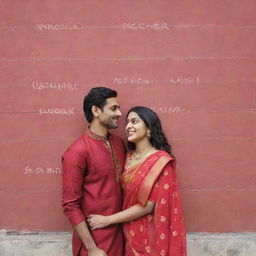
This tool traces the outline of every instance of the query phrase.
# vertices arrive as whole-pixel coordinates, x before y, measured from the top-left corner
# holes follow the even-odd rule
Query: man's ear
[[[95,105],[93,105],[91,110],[94,117],[98,118],[99,114],[99,112],[100,108],[99,108]]]

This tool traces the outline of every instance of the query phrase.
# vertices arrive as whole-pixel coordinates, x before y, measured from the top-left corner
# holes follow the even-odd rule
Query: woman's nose
[[[126,126],[126,130],[131,127],[131,123],[129,122],[127,122]]]

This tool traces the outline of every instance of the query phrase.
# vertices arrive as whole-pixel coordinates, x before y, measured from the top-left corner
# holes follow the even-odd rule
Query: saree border
[[[139,203],[143,206],[145,205],[149,196],[153,186],[156,180],[162,171],[162,170],[170,161],[174,160],[172,157],[164,155],[165,156],[161,156],[152,167],[149,172],[143,180],[139,188],[137,199]]]

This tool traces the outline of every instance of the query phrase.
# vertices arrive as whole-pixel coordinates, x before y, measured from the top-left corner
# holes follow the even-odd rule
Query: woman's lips
[[[136,133],[132,131],[128,131],[127,133],[127,137],[129,137],[133,135],[134,134]]]

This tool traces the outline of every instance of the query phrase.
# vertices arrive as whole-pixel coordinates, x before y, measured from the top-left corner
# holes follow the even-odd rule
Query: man
[[[63,196],[62,205],[65,213],[74,228],[72,243],[73,247],[73,256],[123,256],[123,246],[122,227],[119,225],[113,225],[105,229],[89,230],[86,221],[87,216],[91,214],[98,214],[109,215],[121,210],[122,204],[122,198],[120,184],[120,177],[125,161],[125,147],[123,141],[118,137],[109,133],[109,129],[118,128],[118,120],[121,114],[116,91],[103,87],[97,87],[90,90],[89,94],[84,99],[84,110],[85,116],[90,125],[86,132],[76,139],[63,155],[62,161],[63,165]]]

